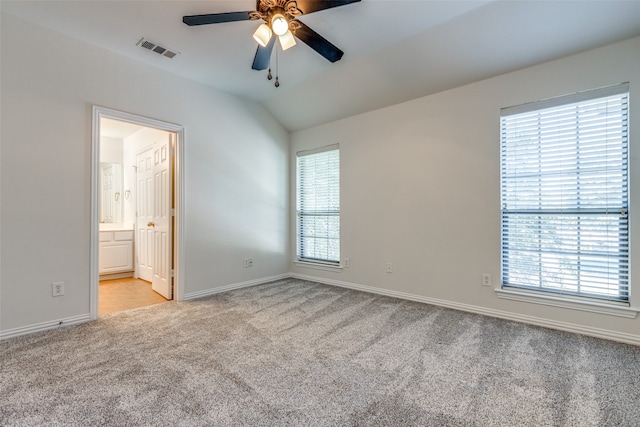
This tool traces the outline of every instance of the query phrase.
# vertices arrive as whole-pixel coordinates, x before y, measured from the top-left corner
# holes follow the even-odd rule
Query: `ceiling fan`
[[[296,18],[302,15],[361,1],[362,0],[257,0],[256,11],[232,12],[185,16],[182,21],[187,25],[192,26],[249,20],[264,20],[254,34],[254,38],[259,44],[252,66],[253,70],[264,70],[268,68],[270,58],[276,39],[273,34],[277,36],[284,51],[296,44],[295,37],[302,41],[322,56],[331,62],[335,62],[341,59],[344,52]]]

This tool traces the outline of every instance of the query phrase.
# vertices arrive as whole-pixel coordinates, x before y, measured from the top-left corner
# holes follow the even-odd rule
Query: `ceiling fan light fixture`
[[[253,35],[253,37],[262,47],[266,47],[270,40],[272,36],[272,31],[269,26],[263,23],[257,29]]]
[[[282,48],[284,50],[286,50],[296,45],[296,42],[294,37],[291,31],[287,31],[284,35],[279,36],[279,40]]]
[[[274,33],[279,36],[283,36],[285,34],[289,31],[289,24],[286,18],[282,14],[278,13],[271,18],[271,27]]]

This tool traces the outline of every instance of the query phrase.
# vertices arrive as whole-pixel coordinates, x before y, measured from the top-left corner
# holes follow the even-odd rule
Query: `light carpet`
[[[640,426],[640,347],[611,342],[423,304],[292,279],[288,279],[187,302],[162,304],[109,315],[92,322],[0,341],[0,426],[465,426]]]

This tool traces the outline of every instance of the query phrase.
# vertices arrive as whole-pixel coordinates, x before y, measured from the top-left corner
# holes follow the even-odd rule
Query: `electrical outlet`
[[[61,282],[52,282],[52,296],[55,297],[64,295],[64,282],[60,281]]]
[[[344,261],[344,266],[345,268],[349,268],[350,266],[350,258],[345,258]]]
[[[492,284],[491,275],[486,273],[482,275],[482,285],[485,286],[492,286]]]
[[[243,265],[243,267],[248,268],[253,266],[253,259],[251,258],[244,258]]]
[[[388,262],[386,265],[386,272],[388,273],[392,273],[393,271],[393,267],[391,262]]]

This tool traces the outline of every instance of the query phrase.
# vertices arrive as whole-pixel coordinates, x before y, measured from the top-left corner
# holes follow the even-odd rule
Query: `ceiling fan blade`
[[[275,43],[276,37],[272,36],[269,42],[265,48],[259,45],[254,58],[252,69],[257,70],[264,70],[268,68],[271,54]]]
[[[362,0],[297,0],[297,6],[299,10],[306,14],[312,13],[318,11],[341,6],[346,5],[352,3],[359,2]]]
[[[199,15],[183,16],[183,22],[188,25],[192,26],[221,23],[248,20],[250,20],[250,15],[248,11],[246,12],[233,12],[210,14]]]
[[[341,59],[344,53],[344,52],[335,46],[299,20],[296,21],[301,25],[296,30],[294,34],[298,38],[326,59],[333,63]]]

